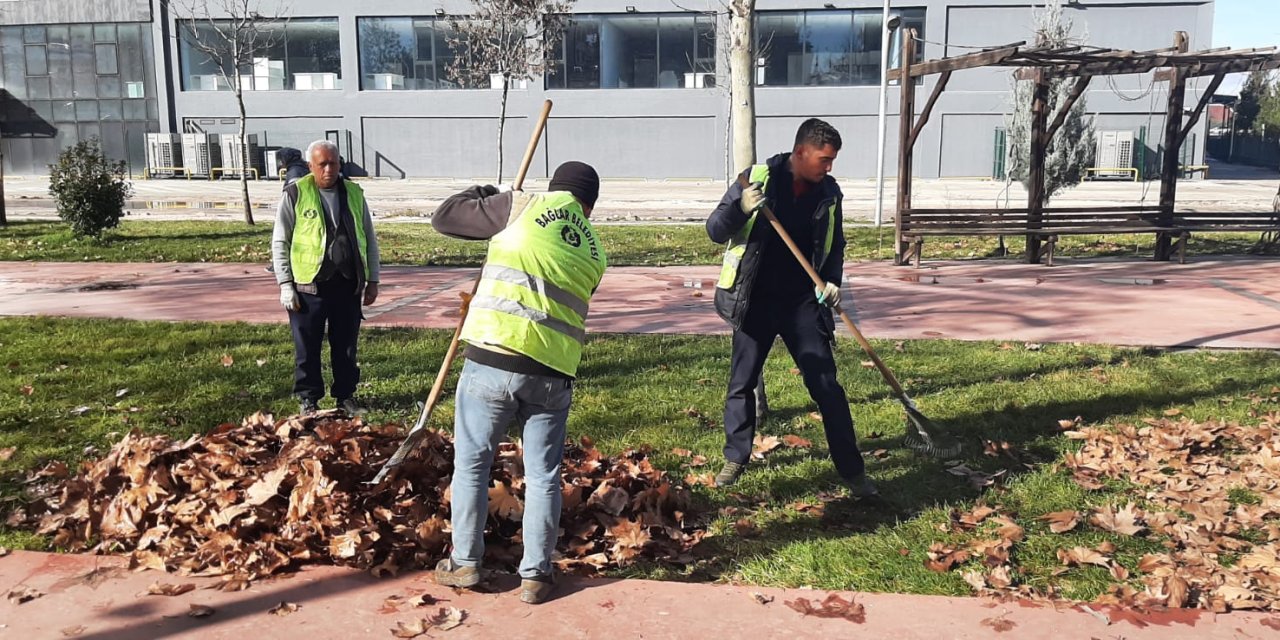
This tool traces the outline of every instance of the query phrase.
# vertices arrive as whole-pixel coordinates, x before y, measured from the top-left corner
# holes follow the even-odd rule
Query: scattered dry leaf
[[[149,595],[176,596],[190,592],[196,589],[195,583],[187,583],[177,584],[154,582],[149,586],[147,591]]]
[[[216,612],[213,608],[206,605],[194,604],[190,604],[188,614],[189,617],[198,618],[204,618],[212,615]]]
[[[806,616],[811,616],[823,618],[841,618],[857,624],[865,623],[865,611],[863,606],[852,598],[846,600],[838,594],[832,593],[820,602],[814,602],[804,598],[783,602],[786,606]]]
[[[22,586],[24,587],[17,587],[9,591],[7,598],[10,603],[20,605],[43,596],[44,593],[34,588]]]
[[[1040,519],[1049,523],[1050,531],[1054,533],[1063,533],[1073,529],[1080,523],[1080,514],[1072,509],[1044,514]]]
[[[774,596],[769,596],[759,592],[752,592],[752,596],[755,601],[759,604],[764,605],[771,603],[775,600]]]
[[[783,435],[782,440],[783,444],[790,448],[807,448],[812,446],[812,442],[809,440],[793,434]]]
[[[61,635],[64,637],[76,637],[84,633],[88,628],[84,625],[77,625],[75,626],[67,627],[60,630]]]
[[[295,603],[282,601],[277,605],[269,610],[269,613],[281,617],[287,616],[299,610],[301,606]]]
[[[231,367],[234,363],[234,359],[230,355],[224,354],[220,360],[222,366],[227,367]]]

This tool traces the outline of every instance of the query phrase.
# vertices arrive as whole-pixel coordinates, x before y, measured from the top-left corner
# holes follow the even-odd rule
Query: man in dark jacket
[[[280,165],[279,168],[285,171],[283,188],[287,188],[290,185],[296,182],[310,173],[310,169],[306,161],[303,160],[301,152],[297,149],[289,147],[284,147],[277,151],[277,161]]]
[[[774,338],[780,336],[802,373],[804,383],[821,411],[830,452],[838,472],[857,498],[877,496],[877,491],[865,473],[863,458],[857,446],[846,394],[837,380],[833,350],[834,321],[831,308],[839,302],[845,242],[841,227],[841,192],[835,180],[828,175],[842,144],[838,132],[825,121],[810,118],[799,127],[792,152],[775,155],[762,165],[754,165],[743,172],[751,186],[732,184],[705,225],[712,241],[728,244],[714,299],[717,311],[733,328],[731,368],[724,414],[726,464],[715,480],[720,487],[736,483],[751,457],[756,421],[756,387]],[[766,202],[824,281],[823,287],[814,287],[806,272],[759,210]]]

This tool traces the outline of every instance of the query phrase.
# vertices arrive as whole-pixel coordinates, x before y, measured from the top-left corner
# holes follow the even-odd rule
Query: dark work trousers
[[[751,456],[756,425],[755,390],[767,357],[776,337],[780,336],[802,374],[804,383],[820,410],[831,456],[840,477],[850,480],[864,472],[864,460],[858,448],[846,394],[837,379],[830,332],[821,314],[831,313],[812,297],[804,296],[784,301],[776,301],[765,298],[754,299],[741,329],[733,332],[731,369],[724,415],[726,438],[724,454],[727,461],[746,464]]]
[[[298,398],[318,401],[324,397],[324,381],[321,370],[323,341],[327,324],[333,374],[332,396],[340,400],[352,397],[359,381],[359,368],[356,361],[358,332],[362,317],[360,299],[354,282],[339,277],[319,284],[317,294],[299,293],[302,309],[288,314],[295,347],[295,381],[293,391]]]

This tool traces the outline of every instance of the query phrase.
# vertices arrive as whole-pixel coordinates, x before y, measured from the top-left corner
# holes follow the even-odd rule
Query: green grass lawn
[[[47,222],[11,222],[8,227],[0,227],[0,260],[140,262],[265,262],[269,260],[271,225],[265,222],[252,227],[232,221],[153,221],[127,220],[100,241],[73,238],[66,224]],[[710,242],[701,224],[675,225],[602,225],[600,233],[612,266],[661,266],[718,264],[723,248]],[[477,266],[483,260],[486,243],[454,240],[437,233],[426,223],[385,222],[376,224],[384,264],[460,266]],[[1153,241],[1151,235],[1131,236],[1063,236],[1057,254],[1064,257],[1151,257]],[[878,229],[858,226],[845,228],[848,245],[845,255],[847,261],[891,259],[893,251],[893,226]],[[925,243],[925,260],[1001,257],[995,238],[977,237],[935,238]],[[1243,254],[1251,251],[1259,234],[1221,233],[1194,235],[1188,250],[1193,255]],[[1017,260],[1025,245],[1023,238],[1007,238],[1009,259]]]
[[[922,566],[929,544],[967,539],[941,530],[952,508],[970,509],[978,498],[1016,516],[1028,535],[1015,551],[1025,584],[1057,586],[1066,597],[1091,599],[1110,581],[1103,568],[1077,569],[1055,576],[1057,548],[1097,544],[1103,535],[1089,529],[1053,536],[1036,516],[1063,509],[1079,509],[1123,499],[1127,486],[1087,494],[1053,464],[1074,446],[1060,434],[1058,420],[1081,418],[1085,423],[1131,421],[1177,407],[1188,417],[1249,419],[1249,412],[1275,409],[1269,401],[1254,406],[1246,396],[1280,386],[1280,356],[1267,352],[1169,352],[1100,346],[1045,345],[1041,350],[995,343],[926,341],[876,345],[931,418],[966,440],[965,465],[989,472],[1008,470],[1007,481],[981,494],[937,462],[920,460],[899,447],[904,415],[874,371],[861,367],[852,341],[841,341],[841,380],[847,390],[872,475],[894,507],[868,507],[838,499],[819,517],[792,507],[839,488],[811,402],[781,348],[770,360],[766,374],[774,412],[761,431],[775,435],[796,434],[814,441],[811,449],[781,449],[750,470],[732,491],[697,486],[693,490],[712,521],[706,561],[687,568],[638,565],[620,575],[686,580],[737,580],[757,584],[934,594],[969,594],[959,572],[935,573]],[[13,500],[21,474],[51,460],[74,461],[106,448],[130,428],[179,436],[202,432],[260,409],[291,413],[292,352],[287,327],[237,324],[176,324],[40,318],[0,318],[0,451],[14,448],[7,460],[0,455],[0,500]],[[716,471],[721,461],[720,417],[729,358],[728,338],[675,336],[595,336],[588,345],[569,425],[571,436],[589,435],[607,453],[649,444],[656,464],[675,476]],[[362,335],[363,395],[372,407],[371,420],[411,421],[443,355],[446,332],[373,328]],[[1141,554],[1159,547],[1158,539],[1122,538],[1116,556],[1132,570]],[[1025,465],[982,454],[982,439],[1009,443]],[[0,527],[0,546],[41,547],[43,540]],[[677,446],[708,457],[709,465],[691,471],[671,449]],[[435,426],[449,427],[453,408],[447,400],[434,415]]]

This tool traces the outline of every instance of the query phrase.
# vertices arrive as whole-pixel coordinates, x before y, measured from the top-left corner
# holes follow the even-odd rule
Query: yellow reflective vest
[[[585,322],[591,297],[603,276],[608,260],[593,228],[576,199],[566,191],[533,195],[515,220],[490,240],[487,259],[461,334],[461,340],[472,344],[497,346],[526,356],[554,370],[569,376],[576,376],[585,337]]]

